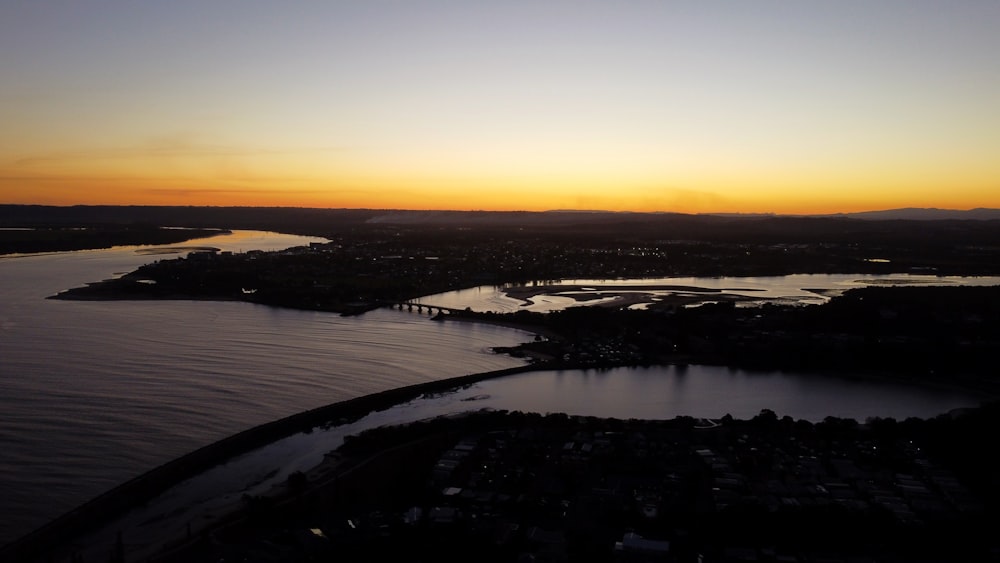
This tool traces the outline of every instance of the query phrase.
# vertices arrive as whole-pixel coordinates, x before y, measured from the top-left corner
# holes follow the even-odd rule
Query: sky
[[[0,4],[0,203],[287,206],[354,208],[521,210],[573,209],[702,213],[830,213],[907,207],[1000,208],[1000,0],[469,1],[262,1],[6,0]]]

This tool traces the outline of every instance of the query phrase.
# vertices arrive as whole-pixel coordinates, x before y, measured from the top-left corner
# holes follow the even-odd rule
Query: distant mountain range
[[[473,222],[480,223],[507,223],[519,221],[542,222],[551,224],[577,222],[581,220],[591,220],[601,217],[685,216],[692,217],[721,217],[734,219],[775,218],[787,217],[838,218],[869,220],[911,220],[922,221],[945,220],[1000,220],[1000,209],[980,208],[961,210],[930,208],[902,208],[898,209],[847,213],[804,215],[782,215],[770,213],[715,213],[689,214],[666,212],[620,212],[597,210],[568,210],[562,209],[539,212],[515,211],[464,211],[430,210],[422,211],[400,210],[386,211],[368,221],[372,223],[409,224]]]
[[[913,208],[821,215],[786,215],[751,213],[688,214],[664,212],[629,212],[558,210],[539,212],[517,211],[472,211],[225,207],[139,206],[77,206],[61,207],[34,205],[0,205],[0,228],[129,224],[165,225],[183,227],[214,227],[280,230],[284,232],[326,232],[337,227],[348,229],[353,225],[430,225],[498,228],[509,227],[532,227],[559,229],[571,226],[586,226],[628,230],[642,226],[653,228],[669,227],[692,233],[705,229],[705,234],[716,232],[724,225],[770,230],[774,225],[779,231],[787,228],[844,232],[844,229],[870,231],[874,223],[904,221],[922,222],[957,221],[976,223],[1000,221],[1000,209],[979,208],[968,210]],[[845,223],[855,223],[854,227],[845,227]]]
[[[866,220],[912,220],[923,221],[946,220],[1000,220],[1000,209],[986,208],[978,208],[967,210],[928,208],[900,208],[895,209],[845,213],[796,215],[782,215],[771,213],[708,213],[702,214],[723,217],[742,218],[765,217],[805,217],[828,218],[842,218]]]

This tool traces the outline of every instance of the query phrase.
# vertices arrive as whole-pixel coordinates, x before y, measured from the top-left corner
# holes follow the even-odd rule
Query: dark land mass
[[[457,229],[519,238],[533,234],[555,239],[586,240],[611,237],[607,242],[638,240],[726,242],[756,244],[800,243],[909,243],[996,245],[1000,231],[1000,213],[996,210],[972,210],[965,212],[934,210],[897,210],[836,216],[712,215],[557,211],[539,212],[425,211],[353,209],[157,206],[80,206],[0,205],[0,228],[35,227],[69,227],[143,224],[181,227],[267,230],[312,236],[327,236],[342,233],[391,232],[390,226],[407,232],[416,228]]]
[[[576,307],[545,314],[522,311],[513,314],[457,313],[459,317],[491,319],[547,331],[552,337],[500,350],[514,355],[598,367],[681,363],[725,365],[750,369],[865,375],[919,383],[960,387],[1000,395],[1000,382],[996,369],[996,356],[1000,348],[1000,286],[954,287],[869,287],[850,290],[824,304],[804,306],[767,304],[757,307],[738,307],[731,301],[686,308],[664,305],[648,310],[615,309],[606,307]]]
[[[1000,544],[995,532],[1000,521],[1000,472],[993,460],[992,431],[1000,425],[1000,404],[993,403],[924,420],[876,418],[862,422],[829,417],[818,423],[782,417],[766,409],[751,420],[678,418],[664,421],[624,420],[486,411],[364,431],[306,473],[293,473],[284,485],[262,496],[244,496],[241,508],[168,543],[162,551],[141,560],[159,562],[382,560],[491,561],[959,561],[994,561]],[[196,472],[212,459],[216,464],[249,443],[262,444],[289,433],[352,419],[410,398],[491,374],[484,374],[404,388],[332,405],[262,426],[206,447],[111,491],[0,552],[0,561],[31,562],[74,561],[75,538],[117,513],[152,498],[148,491],[176,481],[175,471]],[[106,547],[107,561],[128,561],[128,536]]]
[[[194,239],[214,236],[228,232],[221,229],[192,228],[179,229],[163,228],[151,225],[94,225],[82,227],[41,227],[20,229],[14,228],[0,229],[0,255],[16,253],[40,253],[109,248],[116,246],[135,245],[158,245],[179,243]]]
[[[978,208],[966,210],[955,210],[932,208],[903,208],[900,209],[847,213],[841,216],[853,218],[882,220],[887,219],[922,220],[961,219],[986,220],[993,220],[1000,219],[1000,209],[988,208]]]
[[[0,228],[39,227],[57,228],[140,224],[176,227],[239,229],[277,231],[293,234],[310,235],[347,228],[364,222],[382,213],[377,211],[297,208],[163,206],[80,206],[0,205]]]
[[[0,562],[50,561],[71,556],[79,539],[132,508],[150,501],[170,487],[244,453],[297,433],[309,432],[318,427],[346,424],[357,420],[375,411],[380,411],[427,394],[438,393],[487,379],[534,370],[530,365],[497,371],[468,375],[411,385],[351,399],[306,411],[249,429],[199,449],[154,469],[107,492],[7,546],[0,546]]]
[[[355,312],[438,292],[487,284],[532,283],[541,280],[600,278],[604,279],[681,276],[756,276],[807,273],[989,275],[1000,273],[1000,221],[889,222],[800,218],[730,219],[715,217],[578,214],[567,214],[575,223],[524,223],[423,223],[418,225],[348,220],[325,229],[302,227],[291,230],[329,239],[329,244],[272,253],[255,252],[214,256],[202,255],[148,265],[113,285],[68,293],[65,297],[127,295],[131,298],[177,296],[244,300],[273,305],[344,312]],[[460,214],[463,222],[476,214]],[[492,222],[497,214],[485,215]]]
[[[291,475],[283,489],[267,496],[245,497],[242,510],[220,525],[184,539],[149,561],[170,562],[261,561],[671,561],[675,562],[758,561],[822,562],[831,561],[995,561],[1000,542],[995,533],[1000,522],[1000,473],[992,459],[991,430],[1000,426],[1000,406],[996,404],[927,420],[871,419],[865,424],[831,417],[815,424],[763,411],[752,420],[698,420],[686,417],[663,421],[620,420],[501,412],[484,412],[368,431],[348,441],[317,470]]]

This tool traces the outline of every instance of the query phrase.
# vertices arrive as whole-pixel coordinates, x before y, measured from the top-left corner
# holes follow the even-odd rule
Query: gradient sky
[[[438,209],[597,209],[647,211],[816,213],[908,207],[1000,207],[1000,0],[654,1],[236,1],[8,0],[0,4],[0,203],[83,204],[256,205]]]

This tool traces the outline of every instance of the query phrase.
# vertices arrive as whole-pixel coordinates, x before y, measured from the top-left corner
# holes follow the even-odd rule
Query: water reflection
[[[817,422],[830,415],[861,420],[874,416],[902,419],[910,417],[932,417],[952,409],[979,405],[981,397],[973,394],[855,378],[772,372],[757,373],[717,366],[683,365],[646,368],[621,368],[602,370],[555,370],[512,375],[413,400],[367,416],[355,422],[291,436],[244,455],[174,487],[159,498],[114,522],[93,538],[94,545],[108,545],[117,530],[125,530],[134,543],[179,535],[186,521],[207,521],[245,494],[262,494],[286,480],[293,471],[307,471],[322,462],[324,454],[342,445],[345,436],[379,426],[408,423],[428,418],[484,409],[494,409],[621,418],[668,419],[683,415],[714,420],[730,414],[737,418],[751,418],[767,407],[780,415]]]
[[[714,302],[721,295],[738,299],[745,306],[757,305],[765,300],[796,304],[814,304],[826,302],[831,297],[853,288],[876,285],[887,286],[914,285],[962,285],[971,286],[1000,285],[1000,276],[971,277],[906,274],[872,275],[851,274],[797,274],[771,277],[696,277],[598,280],[594,279],[570,279],[498,286],[484,286],[423,297],[414,302],[460,309],[468,307],[475,311],[514,312],[518,311],[549,312],[583,304],[591,305],[619,301],[632,308],[643,308],[666,297],[696,297],[700,303]],[[594,299],[597,293],[614,294]],[[587,296],[587,301],[580,300],[580,295]],[[639,296],[638,303],[630,303]]]
[[[108,489],[155,466],[238,431],[303,410],[357,396],[430,380],[521,365],[521,360],[489,353],[491,346],[515,346],[531,337],[526,333],[489,325],[431,322],[425,317],[385,309],[350,318],[329,313],[289,310],[237,302],[185,301],[68,301],[45,299],[59,291],[127,272],[161,257],[138,254],[139,246],[0,259],[0,453],[0,484],[18,484],[0,487],[0,543],[4,543]],[[239,232],[186,243],[229,250],[279,250],[321,239],[273,233]]]
[[[523,374],[483,382],[448,397],[446,402],[458,409],[464,399],[485,394],[488,398],[477,401],[476,407],[543,412],[555,412],[602,417],[664,419],[682,415],[713,418],[729,414],[739,418],[750,418],[766,408],[794,418],[818,421],[828,416],[854,418],[862,421],[869,417],[932,417],[952,409],[977,405],[983,397],[972,393],[856,378],[780,372],[752,372],[724,367],[695,365],[594,370],[547,371]]]

